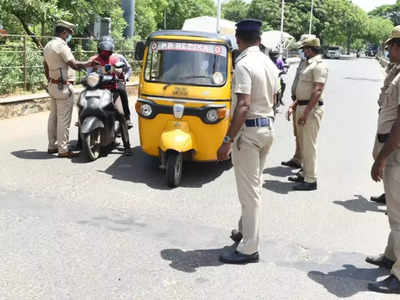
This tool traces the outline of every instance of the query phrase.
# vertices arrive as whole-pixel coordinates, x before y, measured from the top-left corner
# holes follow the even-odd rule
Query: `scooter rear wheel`
[[[175,187],[179,186],[180,182],[181,182],[183,165],[183,154],[175,151],[172,151],[167,154],[167,164],[166,169],[167,183],[169,187]]]
[[[101,148],[101,130],[100,128],[96,128],[93,132],[83,134],[82,138],[83,146],[84,153],[85,153],[90,161],[94,161],[95,160],[100,156]]]

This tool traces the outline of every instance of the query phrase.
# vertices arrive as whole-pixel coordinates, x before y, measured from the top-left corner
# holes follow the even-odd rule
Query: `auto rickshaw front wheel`
[[[167,178],[167,185],[170,187],[175,187],[179,186],[180,182],[181,182],[183,166],[183,154],[179,152],[175,151],[169,151],[167,154],[166,174]]]

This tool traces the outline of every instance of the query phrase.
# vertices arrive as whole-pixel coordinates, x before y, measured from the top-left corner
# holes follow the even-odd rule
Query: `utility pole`
[[[221,10],[221,0],[218,0],[217,13],[217,18],[216,31],[219,35],[220,31],[220,26]]]
[[[281,36],[279,46],[279,53],[282,54],[283,52],[283,32],[284,16],[285,0],[282,0],[281,7],[281,21],[280,32]]]
[[[311,34],[312,30],[312,24],[313,14],[314,0],[311,0],[311,6],[310,17],[309,30],[309,34]]]
[[[167,16],[167,8],[165,8],[164,13],[164,30],[166,30]]]

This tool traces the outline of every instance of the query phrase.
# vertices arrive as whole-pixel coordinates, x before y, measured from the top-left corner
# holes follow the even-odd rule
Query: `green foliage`
[[[166,10],[167,14],[166,13],[167,25],[167,29],[181,29],[185,19],[193,18],[200,16],[216,16],[216,9],[215,5],[214,0],[184,0],[186,1],[178,0],[168,0],[168,5]],[[158,27],[163,29],[163,25],[159,24]]]
[[[391,32],[393,28],[393,24],[391,20],[392,19],[387,19],[380,17],[376,17],[372,16],[368,18],[368,20],[366,30],[364,37],[364,40],[369,43],[374,44],[380,44],[388,38],[391,34]]]
[[[382,17],[383,18],[390,19],[395,26],[400,25],[400,1],[396,1],[398,2],[392,5],[383,5],[378,7],[369,13],[370,16]]]
[[[156,20],[156,15],[152,10],[148,9],[146,0],[136,0],[136,10],[135,27],[135,31],[136,35],[144,39],[152,32],[156,30],[157,25]]]
[[[24,80],[24,67],[25,57],[23,49],[23,41],[14,41],[12,42],[8,41],[1,46],[0,57],[0,94],[9,93],[15,91],[19,86],[23,86]],[[44,87],[45,77],[42,66],[43,57],[40,52],[33,43],[28,42],[26,50],[26,78],[27,88],[30,90],[35,91]]]
[[[222,7],[222,12],[223,18],[233,21],[237,22],[247,17],[249,6],[249,4],[242,0],[230,0],[230,1],[223,4]]]

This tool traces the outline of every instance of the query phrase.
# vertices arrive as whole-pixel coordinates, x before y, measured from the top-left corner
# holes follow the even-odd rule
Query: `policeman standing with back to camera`
[[[298,139],[303,161],[303,170],[295,176],[289,177],[289,180],[299,183],[293,187],[293,190],[308,191],[317,189],[317,139],[321,120],[324,113],[322,95],[328,74],[328,69],[320,54],[320,40],[315,37],[310,37],[301,42],[300,48],[302,49],[307,60],[299,71],[295,89],[295,102],[294,104],[296,112],[296,138]]]
[[[79,70],[87,67],[91,65],[92,61],[82,62],[76,61],[68,44],[72,40],[72,35],[75,25],[65,21],[59,21],[56,26],[55,33],[56,37],[47,43],[44,49],[44,68],[46,77],[48,81],[48,92],[51,97],[50,108],[50,113],[48,121],[48,138],[49,142],[48,149],[48,154],[58,153],[58,157],[72,157],[76,155],[68,149],[69,137],[69,130],[71,122],[71,118],[74,101],[73,103],[74,92],[72,86],[75,80],[75,74],[74,70]]]
[[[235,252],[221,254],[220,259],[223,263],[241,264],[259,261],[259,244],[260,218],[262,201],[261,196],[263,182],[262,178],[265,160],[273,141],[273,119],[274,115],[273,106],[278,90],[278,76],[276,68],[270,59],[259,50],[260,36],[260,29],[262,22],[258,20],[246,19],[237,23],[236,38],[241,53],[236,60],[236,65],[233,76],[232,89],[233,115],[231,124],[217,155],[219,161],[227,160],[232,150],[232,158],[235,174],[239,199],[241,206],[241,216],[238,230],[233,230],[231,238],[238,244]]]
[[[378,118],[378,125],[373,154],[375,161],[371,170],[371,176],[374,181],[379,181],[383,180],[390,228],[391,229],[384,254],[375,257],[371,256],[366,258],[366,262],[391,270],[391,275],[381,281],[368,284],[369,290],[384,293],[400,294],[400,26],[396,26],[392,31],[392,37],[386,41],[386,45],[389,51],[390,62],[394,64],[385,78],[384,83],[379,99],[380,110]]]

